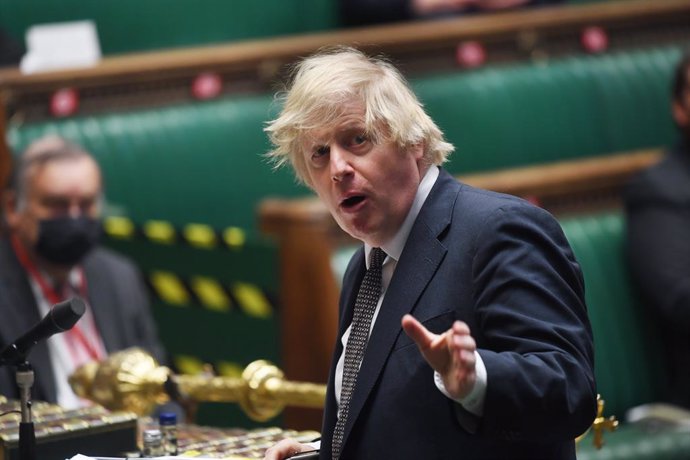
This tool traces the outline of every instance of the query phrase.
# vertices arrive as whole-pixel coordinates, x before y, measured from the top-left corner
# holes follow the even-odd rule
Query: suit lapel
[[[343,280],[343,291],[346,296],[343,300],[342,309],[340,313],[339,330],[338,332],[339,342],[353,318],[354,308],[359,287],[366,272],[365,255],[364,249],[362,246],[355,254],[352,259],[355,269],[347,278]]]
[[[437,181],[422,208],[411,231],[387,291],[366,350],[351,403],[344,435],[343,445],[347,443],[347,438],[382,370],[402,329],[401,324],[402,315],[413,311],[420,296],[434,275],[445,256],[447,250],[438,237],[450,225],[452,210],[461,185],[451,176],[442,170]],[[347,304],[351,314],[354,300]]]
[[[109,282],[102,269],[100,270],[95,265],[93,257],[96,254],[91,254],[84,262],[83,266],[88,288],[89,305],[94,316],[97,328],[107,352],[111,352],[120,348],[121,339],[117,333],[119,328],[115,327],[114,322],[118,321],[116,298],[114,298]]]
[[[9,344],[34,326],[41,319],[35,297],[25,273],[15,256],[8,240],[3,240],[0,250],[2,278],[0,290],[6,294],[2,300],[2,320],[0,326],[0,335]],[[56,401],[57,396],[53,373],[47,344],[45,339],[34,346],[27,359],[34,369],[35,381],[33,394],[39,399],[46,400],[52,402]]]

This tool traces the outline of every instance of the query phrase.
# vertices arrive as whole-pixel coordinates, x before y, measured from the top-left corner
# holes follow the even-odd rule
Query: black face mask
[[[101,226],[98,220],[82,216],[75,218],[67,216],[49,219],[43,219],[39,221],[38,240],[35,247],[37,254],[50,262],[60,265],[71,266],[76,264],[98,243],[101,232]]]

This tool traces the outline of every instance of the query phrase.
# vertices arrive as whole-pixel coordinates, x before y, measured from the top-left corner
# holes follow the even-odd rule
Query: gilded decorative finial
[[[603,413],[605,402],[598,393],[597,398],[597,413],[594,421],[590,427],[582,434],[575,439],[576,443],[579,443],[592,429],[593,433],[593,444],[596,449],[601,449],[605,443],[604,440],[604,429],[612,432],[616,430],[619,423],[613,415],[607,418],[603,416]]]
[[[92,400],[111,410],[127,410],[141,415],[150,413],[155,406],[171,398],[165,388],[170,381],[185,398],[198,402],[237,402],[249,417],[258,421],[265,421],[276,416],[288,405],[316,408],[323,408],[326,390],[325,385],[286,381],[281,370],[269,362],[261,360],[249,364],[243,372],[241,378],[223,377],[203,375],[174,375],[168,367],[161,366],[146,352],[137,347],[112,354],[101,363],[90,363],[78,369],[70,378],[70,383],[75,392],[81,397]]]
[[[615,431],[617,428],[619,423],[614,416],[610,416],[607,418],[603,416],[604,402],[600,395],[597,395],[597,415],[592,425],[592,429],[594,433],[594,437],[593,444],[597,449],[601,449],[605,443],[604,438],[604,430],[611,432]]]

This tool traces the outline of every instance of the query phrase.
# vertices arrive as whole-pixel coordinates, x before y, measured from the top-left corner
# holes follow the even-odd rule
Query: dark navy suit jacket
[[[107,249],[96,248],[83,260],[83,268],[87,282],[89,301],[98,328],[107,351],[112,352],[135,346],[144,348],[160,361],[165,359],[163,348],[158,340],[155,323],[151,315],[146,291],[138,272],[129,260]],[[7,239],[0,239],[0,348],[3,348],[28,330],[41,319],[36,301],[30,286],[26,273],[19,263]],[[33,388],[33,399],[55,403],[57,398],[55,379],[51,365],[47,343],[43,341],[37,344],[30,353],[28,359],[35,371],[35,382]],[[14,369],[6,367],[0,369],[0,393],[10,398],[19,399],[15,382]]]
[[[344,437],[342,459],[565,459],[575,459],[574,438],[586,430],[594,419],[596,407],[592,335],[584,301],[584,286],[580,269],[557,221],[547,212],[517,198],[473,188],[459,182],[443,170],[416,219],[389,286],[364,357],[350,409]],[[401,328],[401,317],[410,312],[435,334],[447,330],[456,319],[468,323],[488,373],[488,383],[482,418],[474,417],[444,395],[434,386],[433,371]],[[350,323],[356,292],[366,268],[361,248],[353,257],[344,276],[340,307],[339,338]],[[322,433],[322,458],[330,458],[332,434],[337,415],[333,381],[336,362],[343,349],[338,339],[331,367]]]

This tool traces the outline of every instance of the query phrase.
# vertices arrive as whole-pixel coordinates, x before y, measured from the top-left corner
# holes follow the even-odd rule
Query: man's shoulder
[[[447,204],[453,201],[455,213],[459,211],[465,213],[477,213],[482,214],[494,212],[498,208],[506,207],[513,208],[534,207],[534,205],[524,199],[519,197],[472,186],[447,174],[440,177],[439,184],[439,188],[446,192],[440,192],[436,194],[437,200]],[[449,195],[454,196],[452,201]]]
[[[690,158],[686,158],[688,152],[676,150],[667,151],[659,162],[634,176],[627,185],[625,191],[625,199],[629,203],[653,201],[690,202]]]
[[[473,187],[464,183],[455,208],[455,212],[465,217],[463,221],[468,218],[479,219],[479,220],[500,214],[520,216],[537,216],[550,217],[550,215],[547,211],[535,204],[521,197]]]
[[[91,251],[85,258],[83,263],[86,268],[94,268],[101,269],[106,268],[117,271],[128,271],[137,272],[136,264],[131,259],[124,255],[102,246],[98,246]]]

